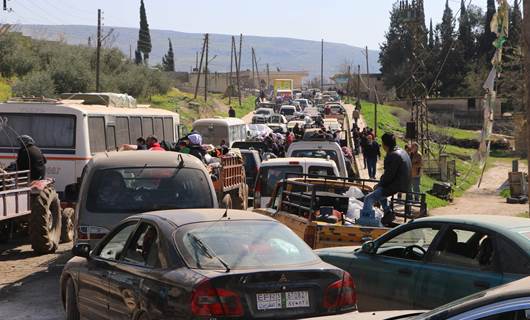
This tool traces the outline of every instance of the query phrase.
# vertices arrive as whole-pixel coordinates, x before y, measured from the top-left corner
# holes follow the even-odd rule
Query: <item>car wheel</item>
[[[78,310],[77,299],[73,280],[70,277],[67,281],[66,287],[65,302],[65,306],[66,320],[78,320],[80,319],[79,308]]]

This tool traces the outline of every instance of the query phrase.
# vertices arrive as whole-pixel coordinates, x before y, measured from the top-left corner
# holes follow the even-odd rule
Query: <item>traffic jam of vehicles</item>
[[[386,154],[382,177],[361,178],[359,152],[351,133],[358,122],[352,120],[352,111],[361,111],[360,106],[344,105],[338,92],[315,89],[295,90],[292,80],[275,80],[272,94],[260,93],[248,123],[236,117],[197,119],[188,132],[177,113],[141,105],[125,94],[67,94],[61,99],[19,98],[0,105],[0,153],[1,165],[0,237],[7,242],[18,230],[29,226],[29,241],[36,254],[55,253],[60,243],[72,242],[71,258],[63,267],[58,294],[67,319],[452,319],[530,319],[530,222],[525,218],[458,215],[428,218],[425,194],[410,191],[411,161],[407,153],[398,147],[392,132],[380,137]]]

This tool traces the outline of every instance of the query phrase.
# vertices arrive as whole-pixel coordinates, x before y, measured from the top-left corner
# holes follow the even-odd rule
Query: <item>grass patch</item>
[[[502,190],[501,189],[500,195],[501,197],[506,198],[506,199],[511,197],[511,192],[509,188],[507,188]]]
[[[458,128],[446,127],[435,125],[429,125],[429,129],[437,133],[452,137],[459,140],[479,140],[480,138],[480,133],[476,131],[460,129]]]
[[[181,118],[181,123],[190,128],[192,123],[197,119],[217,116],[228,117],[228,99],[220,94],[210,94],[206,102],[203,96],[199,96],[195,100],[193,94],[181,91],[175,88],[163,95],[153,95],[148,103],[152,104],[152,107],[165,109],[174,112],[178,112]],[[254,110],[254,106],[255,96],[244,97],[241,108],[237,99],[232,99],[232,105],[236,111],[236,116],[241,117]]]
[[[530,217],[529,214],[529,212],[523,212],[519,214],[518,213],[517,217],[528,218]]]
[[[482,169],[481,167],[471,162],[471,157],[477,150],[465,148],[452,145],[446,145],[444,151],[452,157],[456,162],[456,168],[459,175],[456,179],[456,184],[454,187],[454,198],[462,196],[465,191],[478,182]],[[406,128],[405,124],[410,116],[409,112],[401,108],[385,105],[379,105],[377,111],[378,124],[377,122],[378,138],[380,143],[380,137],[385,132],[391,132],[397,135],[399,145],[402,146],[408,142],[404,139]],[[436,131],[442,132],[457,139],[473,139],[478,138],[478,133],[474,131],[451,128],[446,128],[430,125],[430,128]],[[369,102],[363,101],[361,110],[368,127],[374,127],[375,111],[374,104]],[[429,209],[432,209],[449,205],[448,201],[427,194],[427,205]],[[420,188],[422,192],[426,192],[432,188],[433,184],[436,180],[431,177],[424,175],[421,179],[421,183]],[[439,145],[431,141],[431,151],[438,155]],[[491,165],[498,159],[494,158],[489,158],[487,165]]]

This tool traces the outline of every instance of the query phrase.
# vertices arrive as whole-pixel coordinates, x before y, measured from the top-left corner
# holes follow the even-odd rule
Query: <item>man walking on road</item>
[[[360,213],[360,217],[357,221],[360,225],[371,226],[390,225],[394,219],[394,213],[390,211],[387,201],[387,198],[399,192],[408,192],[410,188],[411,176],[411,169],[412,165],[409,155],[403,150],[397,146],[395,136],[391,133],[385,133],[382,137],[383,148],[386,152],[386,156],[384,162],[384,173],[381,178],[379,183],[372,192],[365,197],[363,208]],[[375,216],[375,212],[373,206],[378,201],[384,211],[384,217],[379,222]]]
[[[368,174],[370,179],[376,179],[376,172],[377,162],[381,155],[380,152],[380,145],[376,142],[370,133],[367,137],[367,141],[364,150],[364,155],[366,159],[367,168],[368,170]]]
[[[410,156],[412,165],[411,176],[411,191],[416,193],[420,193],[420,186],[422,170],[422,155],[419,151],[419,145],[416,141],[411,145]],[[419,200],[419,196],[415,194],[414,198],[417,202]]]
[[[236,117],[236,113],[233,107],[231,105],[228,112],[228,116],[231,118],[235,118]]]

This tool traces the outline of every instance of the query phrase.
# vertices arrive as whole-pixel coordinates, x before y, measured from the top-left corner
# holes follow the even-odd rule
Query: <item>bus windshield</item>
[[[0,118],[4,124],[0,131],[0,147],[18,148],[17,137],[21,135],[30,135],[35,141],[36,145],[42,148],[66,148],[71,149],[75,148],[75,116],[71,115],[45,114],[34,114],[26,113],[22,114],[8,113],[0,113]]]

